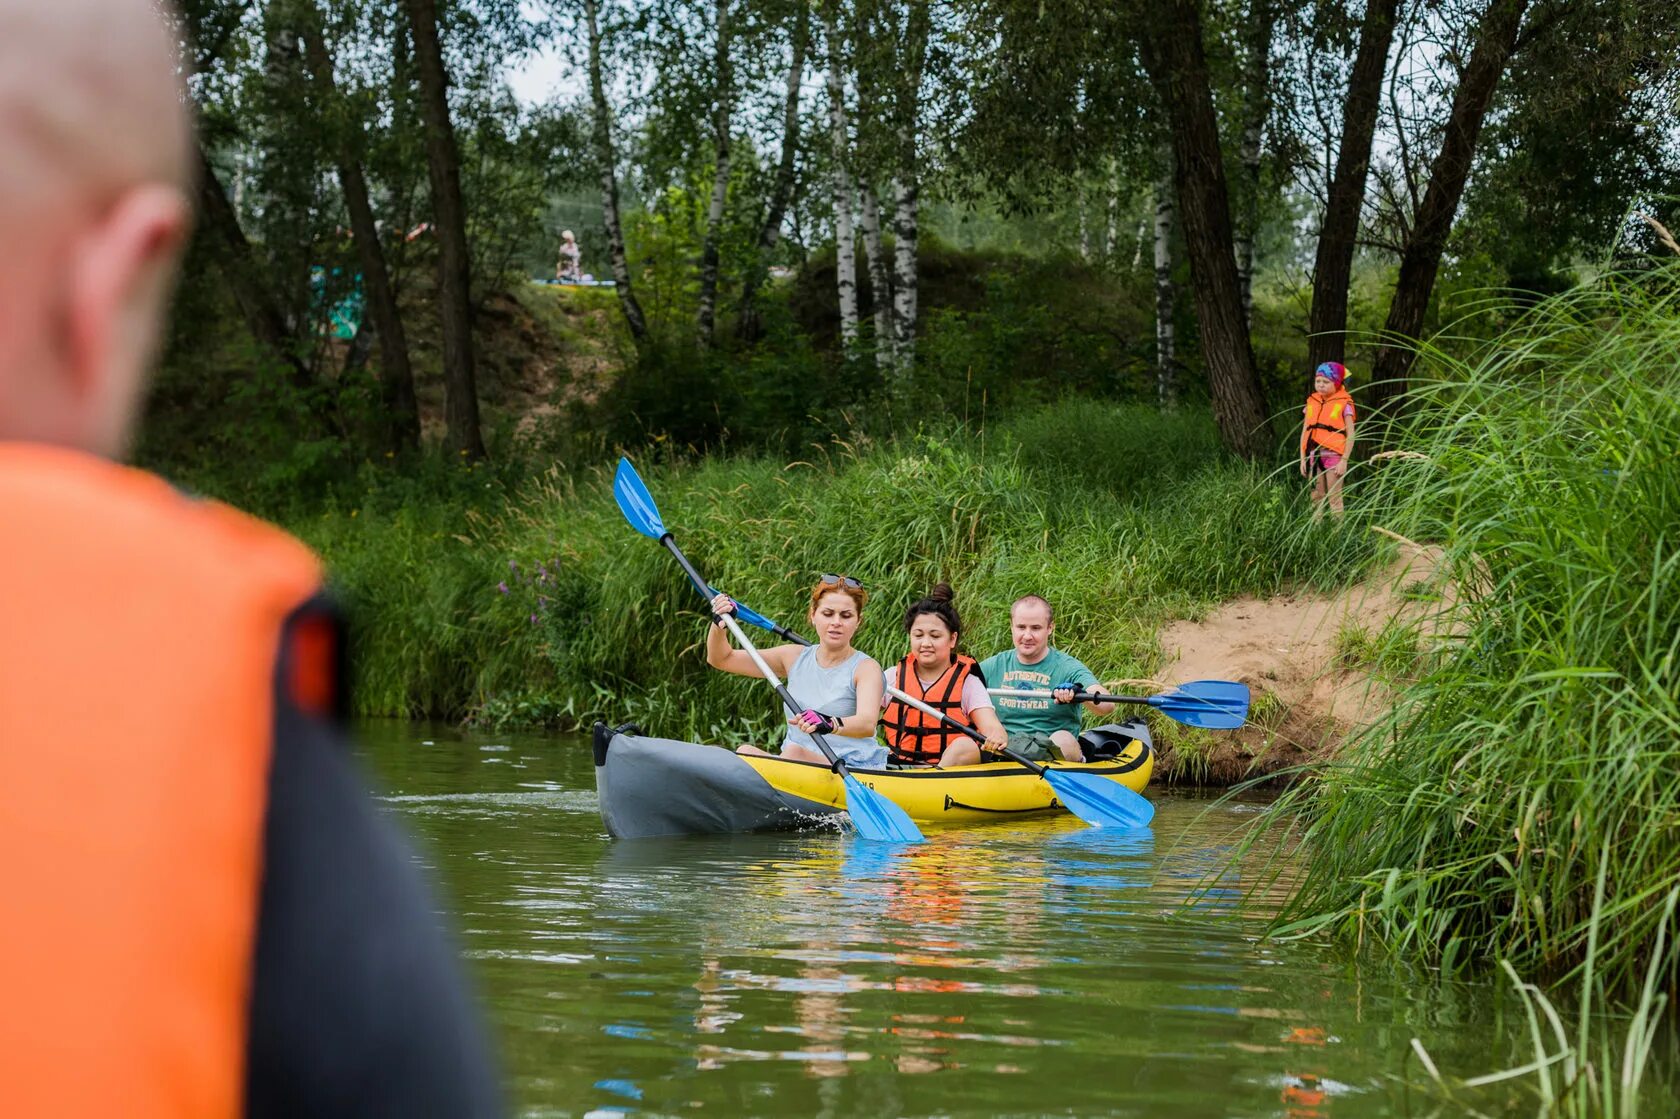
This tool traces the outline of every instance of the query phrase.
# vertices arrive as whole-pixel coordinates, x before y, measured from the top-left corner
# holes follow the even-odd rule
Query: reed
[[[1510,312],[1515,324],[1501,339],[1462,359],[1430,349],[1409,419],[1396,433],[1404,454],[1365,471],[1359,496],[1374,522],[1406,537],[1444,543],[1462,599],[1440,628],[1456,635],[1441,655],[1411,661],[1416,677],[1386,716],[1349,745],[1335,764],[1293,789],[1277,807],[1310,850],[1306,873],[1275,931],[1289,937],[1330,931],[1447,969],[1504,959],[1523,977],[1578,983],[1649,1015],[1654,993],[1673,992],[1680,972],[1672,896],[1680,881],[1680,399],[1674,359],[1680,352],[1680,268],[1616,277]],[[1384,657],[1384,649],[1350,636],[1343,652]]]

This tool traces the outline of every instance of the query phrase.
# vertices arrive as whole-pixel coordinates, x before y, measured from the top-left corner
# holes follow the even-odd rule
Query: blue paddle
[[[1070,772],[1039,765],[1012,750],[1004,749],[1004,756],[1026,767],[1051,785],[1069,811],[1095,827],[1138,828],[1148,826],[1155,812],[1153,804],[1139,793],[1097,774],[1076,771]],[[809,645],[809,641],[798,634],[758,614],[736,601],[736,612],[742,619],[795,643]],[[967,735],[977,737],[975,730],[896,688],[888,687],[888,693]]]
[[[921,842],[926,838],[904,810],[854,777],[823,736],[811,731],[810,736],[844,782],[849,813],[860,837],[871,840],[907,843]],[[663,523],[656,506],[644,483],[626,457],[619,460],[613,486],[616,501],[630,525],[638,532],[663,544],[671,553],[699,593],[709,600],[714,592],[682,552]],[[733,616],[725,613],[720,619],[752,660],[763,677],[773,688],[790,714],[798,714],[802,708],[745,635]]]
[[[1123,703],[1148,705],[1182,724],[1207,729],[1235,729],[1245,725],[1250,703],[1248,686],[1237,682],[1220,680],[1200,680],[1178,685],[1172,691],[1151,696],[1125,696],[1100,693],[1076,692],[1071,702]],[[1052,699],[1051,690],[1007,689],[988,689],[992,696]]]

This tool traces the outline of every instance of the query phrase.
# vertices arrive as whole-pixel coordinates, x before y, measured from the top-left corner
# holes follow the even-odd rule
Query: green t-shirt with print
[[[1051,646],[1042,660],[1030,665],[1023,664],[1013,648],[993,655],[982,662],[981,669],[989,688],[1048,690],[1058,684],[1073,682],[1085,689],[1098,683],[1094,673],[1075,658]],[[1081,728],[1081,704],[1059,704],[1049,697],[1035,698],[996,696],[994,702],[997,715],[1010,735],[1038,732],[1046,735],[1061,729],[1077,735]]]

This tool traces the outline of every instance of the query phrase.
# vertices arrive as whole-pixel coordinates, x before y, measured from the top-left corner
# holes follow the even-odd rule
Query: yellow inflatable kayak
[[[842,779],[824,764],[737,754],[725,748],[643,736],[628,727],[615,732],[597,723],[594,748],[601,813],[610,834],[618,837],[794,829],[822,825],[846,808]],[[970,824],[1065,811],[1047,782],[1018,764],[1003,762],[961,768],[851,769],[853,776],[903,808],[915,821],[925,824]],[[1054,767],[1099,775],[1141,793],[1153,773],[1154,753],[1148,729],[1140,718],[1087,733],[1087,751],[1106,755],[1084,763],[1056,762]]]

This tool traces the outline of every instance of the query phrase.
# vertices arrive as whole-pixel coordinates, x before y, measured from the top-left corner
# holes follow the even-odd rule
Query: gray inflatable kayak
[[[623,838],[716,833],[793,830],[841,825],[846,802],[843,782],[827,765],[768,756],[744,756],[722,747],[644,736],[632,725],[612,729],[598,722],[594,732],[594,757],[601,815],[610,835]],[[1049,782],[1013,762],[997,762],[957,768],[852,769],[853,776],[902,808],[920,824],[970,824],[1066,811]],[[1140,793],[1151,777],[1154,759],[1151,737],[1142,719],[1087,730],[1081,737],[1090,762],[1056,762],[1053,767],[1099,775]]]

